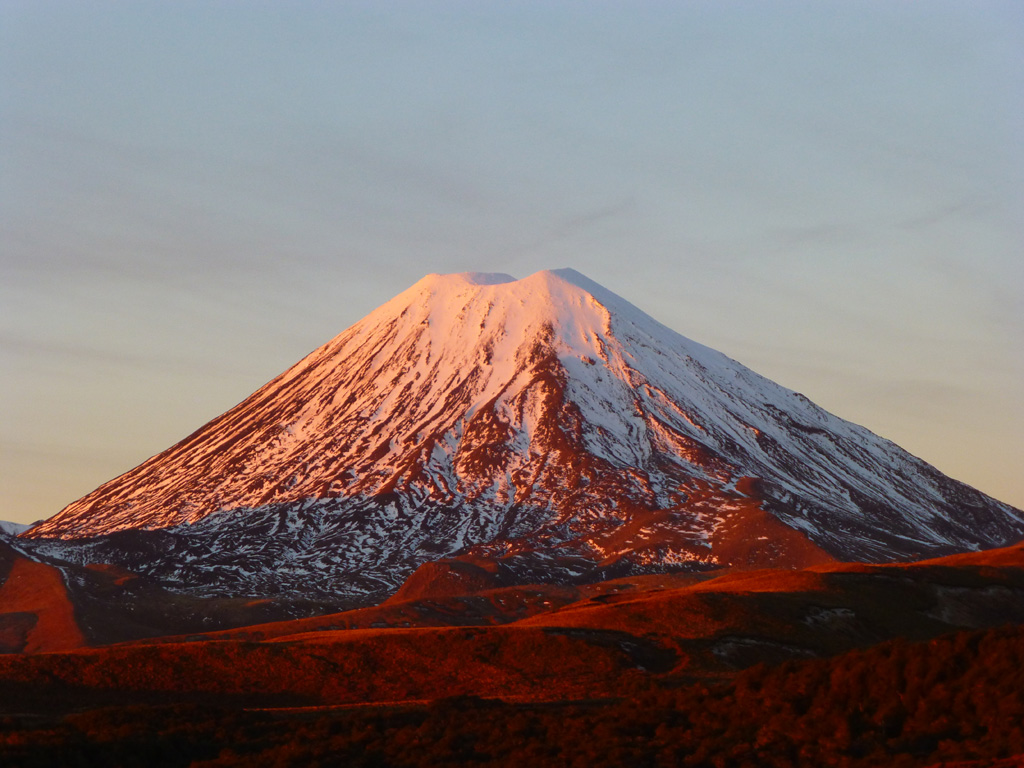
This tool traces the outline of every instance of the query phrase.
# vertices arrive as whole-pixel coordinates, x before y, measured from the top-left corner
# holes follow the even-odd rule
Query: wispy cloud
[[[981,215],[993,210],[997,207],[995,200],[984,196],[973,195],[956,201],[942,203],[920,212],[894,220],[891,225],[895,228],[905,230],[913,230],[924,229],[953,220],[962,220]]]
[[[545,227],[537,238],[517,248],[515,253],[508,255],[511,259],[520,260],[561,242],[575,239],[609,221],[626,217],[635,211],[637,206],[636,201],[633,197],[627,197],[618,201],[578,213],[563,216]]]
[[[156,348],[143,352],[123,342],[121,346],[102,346],[66,342],[56,339],[0,330],[0,357],[6,357],[22,376],[26,366],[54,366],[63,369],[94,370],[98,368],[118,368],[200,376],[213,376],[234,375],[244,371],[241,367],[231,364],[230,360],[221,361],[173,354],[162,348]]]

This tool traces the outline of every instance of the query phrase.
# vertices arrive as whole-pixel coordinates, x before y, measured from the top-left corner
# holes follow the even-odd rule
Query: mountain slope
[[[75,617],[73,604],[69,596],[63,575],[58,568],[32,560],[4,541],[0,535],[0,653],[36,652],[69,650],[86,644]]]
[[[172,583],[220,583],[226,590],[288,590],[315,575],[314,589],[386,595],[420,564],[446,555],[499,565],[518,578],[576,579],[667,568],[710,568],[723,565],[800,566],[834,559],[890,560],[1004,545],[1024,536],[1024,514],[959,483],[873,433],[827,413],[803,397],[668,329],[619,297],[572,270],[554,270],[517,280],[504,275],[429,275],[182,442],[88,495],[24,535],[69,558],[124,560]],[[88,539],[74,549],[53,539]]]

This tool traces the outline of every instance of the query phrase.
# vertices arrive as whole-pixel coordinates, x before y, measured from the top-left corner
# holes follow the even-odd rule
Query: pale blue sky
[[[522,277],[543,268],[575,267],[683,334],[724,352],[1004,501],[1024,507],[1024,11],[1018,2],[346,2],[0,2],[0,519],[30,521],[56,513],[62,506],[190,433],[427,272],[500,271]]]

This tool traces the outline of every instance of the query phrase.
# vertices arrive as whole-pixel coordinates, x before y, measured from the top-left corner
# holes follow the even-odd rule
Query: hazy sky
[[[428,272],[499,271],[522,277],[544,268],[575,267],[681,333],[727,354],[999,499],[1024,507],[1024,9],[1020,2],[380,2],[0,2],[0,520],[40,519],[184,437]]]

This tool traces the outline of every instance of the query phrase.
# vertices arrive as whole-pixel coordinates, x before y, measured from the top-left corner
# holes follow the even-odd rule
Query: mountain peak
[[[420,282],[462,282],[482,286],[497,285],[527,281],[546,281],[553,280],[571,283],[587,289],[587,284],[598,285],[581,273],[571,268],[559,268],[561,269],[541,270],[524,279],[520,279],[504,273],[490,273],[473,271],[458,273],[431,273],[423,277]]]
[[[465,272],[444,274],[432,273],[425,276],[406,292],[415,294],[425,291],[459,295],[472,288],[488,289],[493,288],[495,295],[514,295],[523,297],[536,293],[544,295],[571,293],[580,290],[591,295],[602,302],[606,300],[619,303],[628,303],[601,285],[574,269],[561,268],[549,270],[542,270],[520,279],[504,273]]]
[[[579,289],[587,293],[614,296],[610,291],[581,273],[571,268],[538,271],[524,278],[517,278],[504,273],[465,272],[459,273],[431,273],[426,275],[411,287],[407,293],[419,293],[425,291],[460,294],[469,289],[494,289],[495,293],[504,294],[526,295],[538,291],[559,291]]]
[[[429,273],[422,278],[413,287],[421,286],[429,288],[437,288],[447,286],[460,286],[464,284],[479,286],[499,285],[516,282],[516,277],[503,273],[464,272],[462,273]]]
[[[388,350],[403,349],[396,359],[405,356],[429,365],[440,363],[447,366],[433,373],[447,380],[456,369],[466,371],[482,366],[481,377],[495,382],[500,387],[540,339],[560,356],[591,355],[602,337],[610,334],[611,317],[614,313],[631,322],[655,322],[628,303],[573,269],[540,271],[520,280],[503,274],[477,273],[429,274],[331,342],[347,348],[353,335]],[[495,394],[486,388],[480,395],[488,398]]]
[[[501,348],[501,354],[489,356],[493,366],[497,357],[507,362],[516,362],[513,347],[531,346],[538,337],[544,336],[560,356],[593,356],[605,337],[614,336],[613,323],[623,328],[641,328],[640,334],[658,336],[658,343],[687,346],[687,352],[698,357],[726,358],[679,335],[658,323],[624,299],[574,269],[541,270],[520,280],[504,274],[480,273],[429,274],[353,327],[370,334],[375,329],[395,327],[417,336],[417,325],[429,326],[430,358],[440,354],[464,366],[467,351],[480,346]],[[346,338],[353,328],[336,339]]]

